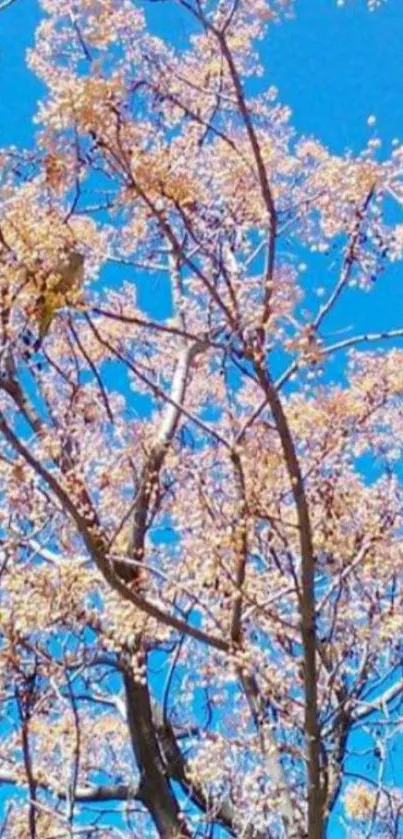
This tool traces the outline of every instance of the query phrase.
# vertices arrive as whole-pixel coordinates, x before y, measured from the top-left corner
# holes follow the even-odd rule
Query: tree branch
[[[170,777],[179,783],[190,800],[200,808],[212,821],[227,829],[233,837],[242,836],[246,839],[263,839],[263,834],[252,827],[245,827],[240,820],[229,798],[218,800],[207,795],[199,784],[189,778],[186,763],[171,724],[164,716],[159,707],[153,707],[153,714],[155,726],[158,733],[161,748]]]
[[[83,786],[77,786],[74,795],[74,799],[76,803],[92,803],[114,801],[142,800],[141,793],[139,788],[124,783],[116,784],[87,784]],[[66,801],[68,794],[65,789],[58,786],[57,782],[52,780],[46,781],[35,778],[36,787],[44,790],[56,796],[60,801]],[[0,770],[0,785],[6,785],[21,786],[23,784],[20,771],[9,772]]]
[[[180,813],[178,803],[169,783],[161,754],[152,716],[151,702],[147,683],[134,678],[128,662],[123,674],[127,711],[127,716],[132,746],[141,776],[141,799],[147,807],[154,821],[161,839],[184,839],[191,836]]]
[[[105,580],[115,590],[126,600],[161,623],[219,650],[225,652],[229,651],[230,645],[227,641],[205,632],[173,615],[168,615],[161,609],[127,586],[115,572],[108,558],[108,545],[103,536],[101,527],[93,508],[87,504],[84,513],[80,513],[80,508],[59,483],[53,474],[42,465],[19,439],[8,425],[2,412],[0,412],[0,430],[8,442],[16,452],[22,456],[33,469],[46,483],[74,522],[90,554]]]
[[[267,401],[270,407],[279,436],[289,477],[297,514],[301,555],[301,584],[298,593],[301,621],[301,629],[304,664],[305,719],[305,731],[307,743],[308,795],[308,831],[309,839],[322,839],[324,808],[324,795],[322,785],[319,715],[317,691],[316,632],[314,578],[314,556],[310,518],[303,479],[295,447],[281,402],[268,374],[255,354],[254,358],[256,371]]]

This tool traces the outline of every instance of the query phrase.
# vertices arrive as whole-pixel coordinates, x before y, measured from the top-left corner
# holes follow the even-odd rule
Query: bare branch
[[[311,525],[308,505],[305,493],[304,483],[295,447],[281,402],[268,374],[254,354],[256,370],[277,428],[289,477],[298,519],[301,556],[301,581],[298,593],[301,621],[301,629],[304,657],[305,723],[305,732],[307,741],[309,786],[308,791],[308,828],[310,839],[322,839],[324,808],[324,791],[322,785],[320,733],[319,720],[316,645],[315,595],[314,586],[314,556]]]
[[[0,12],[3,11],[8,8],[14,3],[17,1],[15,0],[2,0],[4,1],[0,3]]]
[[[84,786],[77,786],[75,790],[74,798],[77,803],[91,803],[138,800],[141,801],[141,792],[139,788],[125,784],[87,784]],[[46,782],[41,778],[41,780],[35,779],[36,786],[56,796],[59,800],[64,801],[67,797],[67,793],[65,789],[60,787],[55,780],[50,780]],[[25,783],[21,780],[21,774],[15,770],[14,772],[9,772],[5,770],[0,770],[0,784],[7,785],[20,786]]]

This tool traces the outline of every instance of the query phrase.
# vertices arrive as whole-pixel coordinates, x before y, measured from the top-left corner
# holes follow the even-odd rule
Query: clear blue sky
[[[335,0],[296,0],[296,19],[274,28],[263,48],[268,77],[279,89],[280,99],[292,108],[294,125],[299,132],[315,136],[337,153],[348,148],[357,153],[369,137],[368,116],[374,114],[377,118],[376,130],[383,142],[381,154],[388,155],[393,138],[403,138],[403,0],[389,0],[383,9],[373,14],[367,12],[364,0],[352,0],[343,8],[338,8]],[[11,144],[29,146],[33,141],[34,130],[31,122],[41,90],[40,85],[24,67],[24,52],[33,42],[35,25],[39,17],[36,0],[16,0],[15,4],[0,15],[0,146]],[[361,295],[359,304],[354,306],[351,316],[357,329],[394,327],[403,326],[403,271],[399,266],[390,270],[377,291],[376,323],[368,318],[375,301]],[[155,4],[150,12],[150,21],[157,31],[183,45],[186,41],[186,27],[177,25],[177,16],[169,3]]]

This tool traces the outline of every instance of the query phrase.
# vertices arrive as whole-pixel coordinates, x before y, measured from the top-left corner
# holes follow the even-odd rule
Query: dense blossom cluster
[[[339,803],[348,830],[359,836],[398,837],[403,809],[400,793],[388,780],[389,756],[400,734],[403,579],[401,456],[403,443],[403,330],[377,331],[376,310],[368,333],[328,337],[327,324],[335,309],[381,283],[384,270],[403,256],[403,227],[396,215],[403,200],[402,145],[382,162],[371,139],[360,155],[336,156],[315,138],[295,136],[289,111],[271,85],[249,96],[249,77],[259,73],[259,41],[270,36],[270,25],[294,12],[291,0],[177,0],[176,7],[192,23],[188,46],[180,52],[146,26],[149,3],[126,0],[75,0],[73,11],[58,0],[41,0],[42,18],[28,64],[47,89],[37,113],[37,143],[33,153],[4,148],[0,155],[0,576],[0,690],[4,720],[0,745],[0,777],[9,797],[1,834],[9,839],[91,838],[220,836],[324,839]],[[71,253],[80,253],[85,267],[80,284],[65,290],[59,276]],[[367,777],[349,783],[360,751],[366,754]],[[56,287],[46,337],[37,341],[44,309]],[[336,357],[338,384],[327,374]]]

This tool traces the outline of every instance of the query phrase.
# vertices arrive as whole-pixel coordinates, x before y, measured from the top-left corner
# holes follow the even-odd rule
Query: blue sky
[[[385,150],[389,148],[390,141],[403,133],[402,79],[403,75],[403,13],[401,0],[389,0],[382,9],[372,14],[367,12],[364,0],[352,0],[343,8],[338,8],[335,0],[296,0],[296,18],[282,25],[273,27],[264,48],[270,79],[279,87],[281,99],[293,108],[295,127],[303,133],[314,134],[338,152],[346,148],[358,150],[368,136],[366,120],[371,113],[377,116],[380,136],[385,139]],[[32,137],[31,119],[41,88],[24,66],[24,52],[33,42],[35,24],[39,18],[37,0],[15,0],[15,4],[0,15],[0,143],[28,144]],[[186,38],[186,25],[177,26],[177,16],[168,2],[154,5],[149,15],[158,32],[183,43]]]
[[[381,154],[387,156],[394,138],[403,139],[403,0],[389,0],[385,7],[373,14],[368,13],[364,0],[352,0],[343,8],[338,8],[335,0],[296,0],[296,19],[274,28],[263,47],[267,78],[278,87],[281,101],[289,105],[293,112],[293,124],[299,133],[315,136],[336,153],[349,149],[356,153],[365,145],[370,133],[366,120],[373,114],[377,117],[376,132],[382,140]],[[42,87],[23,65],[26,48],[33,45],[35,25],[39,18],[36,0],[17,0],[8,10],[0,14],[0,145],[31,146],[34,134],[32,119]],[[361,296],[351,309],[351,320],[357,330],[403,326],[403,273],[399,266],[389,270],[376,292],[376,323],[369,317],[374,308],[374,297]],[[178,26],[177,15],[168,2],[154,5],[149,13],[152,25],[160,35],[165,34],[179,44],[185,44],[187,33],[185,24]]]

